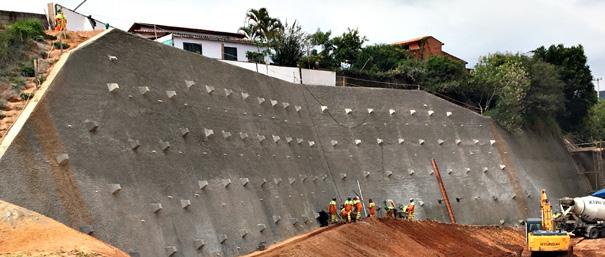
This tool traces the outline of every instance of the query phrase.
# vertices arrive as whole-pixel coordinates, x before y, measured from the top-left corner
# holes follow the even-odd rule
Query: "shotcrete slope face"
[[[514,224],[528,215],[537,216],[539,189],[547,188],[552,198],[568,195],[579,195],[589,190],[575,173],[568,155],[555,135],[530,133],[514,137],[505,134],[488,119],[422,91],[360,88],[315,87],[292,84],[114,30],[72,53],[50,86],[49,90],[0,161],[0,198],[40,212],[75,228],[80,228],[134,255],[145,256],[166,256],[177,250],[174,256],[233,256],[253,251],[261,243],[272,243],[316,227],[315,212],[326,207],[331,197],[344,198],[358,191],[358,180],[365,199],[372,198],[381,205],[386,198],[406,203],[411,197],[417,200],[417,217],[447,221],[447,215],[431,165],[431,158],[437,159],[458,222],[477,224]]]

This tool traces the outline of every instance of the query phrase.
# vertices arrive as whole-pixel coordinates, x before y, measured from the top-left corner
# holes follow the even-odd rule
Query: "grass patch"
[[[23,100],[28,100],[32,98],[33,98],[34,94],[35,93],[29,93],[23,92],[20,94],[20,98]]]
[[[53,47],[57,49],[67,49],[71,46],[68,44],[63,42],[57,41],[56,40],[53,44]]]
[[[25,66],[21,68],[21,75],[25,77],[34,77],[35,75],[35,71],[33,66]]]

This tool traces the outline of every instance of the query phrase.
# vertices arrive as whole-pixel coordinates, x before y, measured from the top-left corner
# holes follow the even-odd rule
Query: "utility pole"
[[[600,100],[600,81],[604,78],[600,77],[597,77],[599,78],[595,78],[594,81],[596,81],[597,85],[597,91],[598,97]]]

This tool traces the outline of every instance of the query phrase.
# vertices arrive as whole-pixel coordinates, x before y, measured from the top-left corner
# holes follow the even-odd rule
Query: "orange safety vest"
[[[408,214],[409,213],[413,213],[415,208],[415,204],[409,203],[411,204],[408,204],[406,208]]]
[[[347,208],[342,208],[341,211],[341,215],[342,217],[346,217],[347,216],[349,212],[345,209]]]
[[[347,212],[350,212],[352,210],[353,206],[353,205],[352,201],[347,201],[349,200],[345,201],[344,206],[344,207]]]
[[[362,210],[363,206],[360,200],[356,200],[354,201],[356,209],[359,213]]]
[[[374,202],[370,203],[369,202],[369,206],[368,208],[371,216],[374,216],[375,214],[375,209],[376,211],[375,204]]]
[[[336,203],[335,201],[331,201],[328,208],[329,212],[329,214],[336,214],[337,212],[337,208]]]

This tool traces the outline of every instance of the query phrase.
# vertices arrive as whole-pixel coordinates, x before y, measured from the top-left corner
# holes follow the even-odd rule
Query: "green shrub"
[[[11,85],[11,89],[16,90],[21,90],[24,86],[24,84],[13,83],[9,84]]]
[[[35,93],[29,93],[23,92],[20,94],[20,98],[23,100],[28,100],[32,98],[33,98],[34,94]]]
[[[44,51],[43,50],[40,54],[41,58],[44,59],[48,58],[48,52]]]
[[[53,47],[57,49],[68,49],[70,47],[69,44],[58,41],[57,41],[53,43]]]
[[[46,77],[42,75],[40,75],[39,77],[38,75],[37,81],[38,79],[38,84],[40,85],[45,82]]]
[[[15,38],[23,42],[29,39],[34,39],[39,36],[44,37],[45,33],[44,32],[44,28],[40,21],[35,19],[24,20],[18,21],[8,26],[7,31],[10,34]]]
[[[35,71],[33,67],[31,66],[25,66],[21,68],[21,75],[25,77],[34,77],[35,75]]]
[[[44,38],[47,40],[57,40],[57,37],[53,35],[45,34],[44,33]]]
[[[23,78],[15,76],[9,78],[9,82],[13,90],[21,90],[25,85],[25,81]]]
[[[33,37],[34,40],[38,42],[44,42],[45,38],[43,35],[37,35]]]

